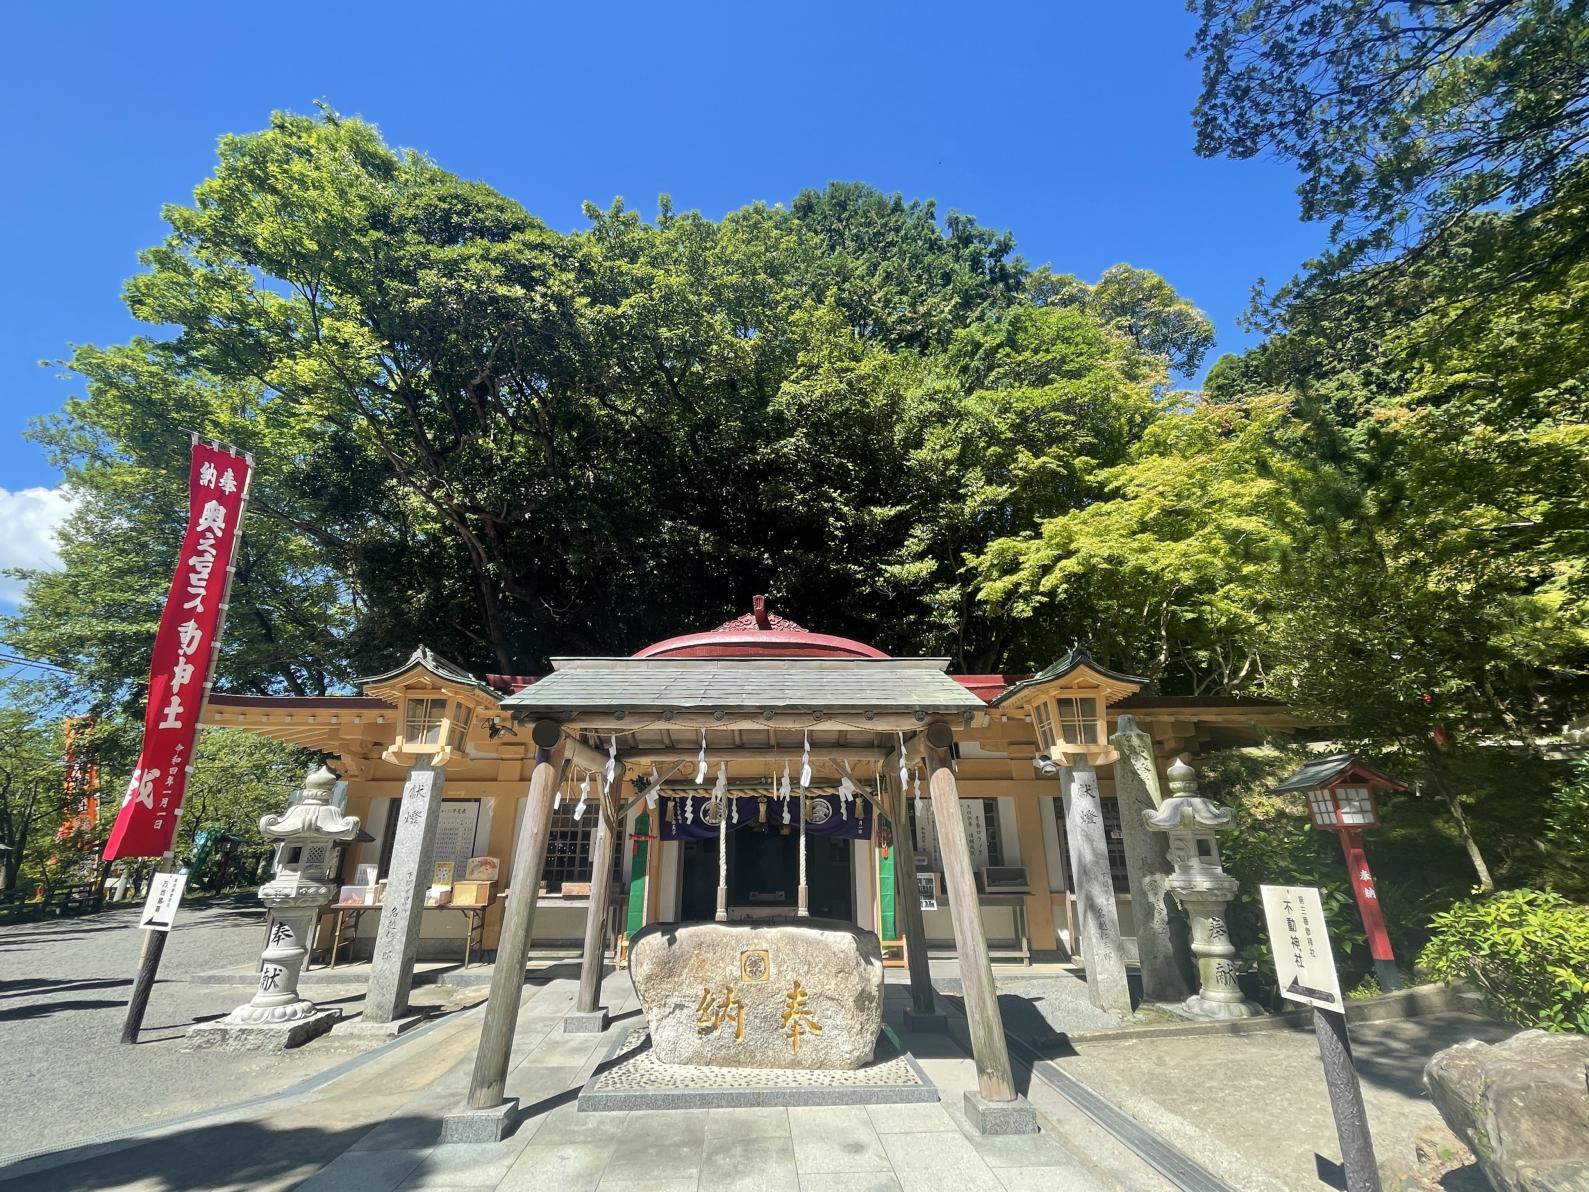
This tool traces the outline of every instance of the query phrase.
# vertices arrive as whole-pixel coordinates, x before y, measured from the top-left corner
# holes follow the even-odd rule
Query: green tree
[[[1335,249],[1303,281],[1302,290],[1351,270],[1440,256],[1473,213],[1501,206],[1546,209],[1581,176],[1589,105],[1589,11],[1572,0],[1459,0],[1438,4],[1384,0],[1191,0],[1201,19],[1193,50],[1203,62],[1203,90],[1194,113],[1198,153],[1244,158],[1266,154],[1295,162],[1304,176],[1299,191],[1303,219],[1328,221]],[[1525,275],[1569,257],[1545,257],[1528,262]],[[1563,250],[1581,258],[1583,240]]]
[[[65,787],[64,745],[60,724],[50,724],[20,706],[9,703],[0,704],[0,848],[0,890],[14,890],[23,871],[39,874],[62,822]]]
[[[208,831],[239,835],[246,843],[242,851],[262,848],[267,845],[257,826],[261,816],[283,811],[294,791],[300,787],[314,759],[313,753],[258,735],[235,730],[208,727],[200,732],[194,754],[194,766],[174,847],[179,857],[193,853],[197,834]]]
[[[222,666],[222,688],[315,693],[384,666],[420,639],[475,670],[538,670],[552,653],[615,652],[740,611],[749,593],[768,590],[786,611],[840,631],[944,649],[994,665],[1012,642],[969,591],[965,560],[1013,525],[1066,508],[1090,459],[1112,464],[1151,417],[1166,365],[1128,330],[1081,311],[1036,312],[1010,235],[851,183],[800,194],[789,209],[754,204],[714,222],[663,201],[653,222],[616,202],[574,235],[555,232],[502,195],[383,144],[373,126],[327,113],[276,116],[263,132],[221,139],[216,168],[188,204],[166,209],[171,234],[126,287],[130,309],[157,330],[124,346],[80,348],[72,361],[86,392],[36,431],[83,498],[57,573],[29,576],[29,600],[4,630],[12,645],[81,673],[102,708],[133,709],[169,560],[150,544],[175,542],[186,428],[253,452],[259,471]]]
[[[1305,520],[1297,499],[1306,466],[1287,456],[1276,441],[1288,433],[1289,401],[1275,397],[1243,405],[1203,405],[1159,419],[1131,449],[1129,458],[1094,475],[1097,496],[1038,523],[1034,530],[998,539],[978,559],[982,598],[1020,619],[1058,617],[1062,622],[1088,625],[1090,647],[1108,664],[1146,676],[1170,690],[1229,693],[1263,691],[1267,673],[1265,625],[1285,596],[1281,565],[1293,550]]]
[[[1036,305],[1078,307],[1107,327],[1125,336],[1140,352],[1161,359],[1170,371],[1183,375],[1195,373],[1215,339],[1214,326],[1207,316],[1158,274],[1122,263],[1110,267],[1091,285],[1071,275],[1054,274],[1045,266],[1027,279],[1027,294]]]

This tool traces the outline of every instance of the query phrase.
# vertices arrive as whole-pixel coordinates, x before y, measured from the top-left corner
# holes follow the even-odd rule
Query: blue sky
[[[76,386],[37,362],[65,355],[71,342],[117,342],[136,331],[118,296],[140,249],[162,238],[161,204],[184,201],[210,168],[218,135],[261,128],[272,109],[311,110],[315,98],[377,122],[390,144],[417,148],[456,173],[486,181],[559,229],[582,227],[581,202],[619,196],[649,215],[660,192],[714,217],[752,200],[787,201],[802,188],[851,178],[970,213],[987,225],[1012,229],[1027,260],[1091,278],[1119,260],[1161,272],[1214,318],[1221,352],[1248,342],[1235,325],[1256,279],[1281,282],[1322,245],[1322,229],[1298,222],[1293,171],[1274,162],[1202,161],[1191,152],[1199,66],[1185,57],[1195,23],[1174,0],[991,5],[891,4],[713,5],[219,4],[54,3],[9,6],[0,21],[0,158],[10,166],[0,205],[6,236],[0,301],[0,463],[0,568],[47,556],[49,528],[64,510],[55,469],[20,433],[32,417],[57,409]]]

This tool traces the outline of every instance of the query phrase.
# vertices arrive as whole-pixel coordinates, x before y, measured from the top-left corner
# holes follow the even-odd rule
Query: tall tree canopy
[[[1206,346],[1206,320],[1155,274],[1113,269],[1087,292],[1110,301],[1043,304],[1009,234],[851,183],[802,192],[788,208],[753,204],[715,221],[662,203],[654,222],[621,205],[587,209],[588,228],[560,234],[498,192],[384,144],[373,125],[329,114],[276,116],[263,132],[221,139],[216,167],[188,204],[166,209],[170,232],[127,285],[127,304],[152,330],[126,345],[81,347],[70,362],[85,390],[35,431],[83,500],[62,544],[63,571],[31,575],[26,605],[5,629],[11,645],[74,670],[106,705],[135,705],[179,511],[187,429],[234,443],[256,455],[258,480],[222,660],[222,682],[235,688],[317,693],[384,666],[420,639],[476,670],[531,671],[556,652],[620,651],[739,612],[752,591],[769,591],[789,614],[899,650],[948,651],[967,666],[1034,665],[1083,629],[1011,616],[979,600],[972,559],[992,541],[1093,499],[1096,470],[1119,464],[1165,405],[1169,372]]]
[[[1583,183],[1584,156],[1589,147],[1589,9],[1577,0],[1192,0],[1188,6],[1202,16],[1194,50],[1203,60],[1203,91],[1194,113],[1199,153],[1247,158],[1267,153],[1294,161],[1302,172],[1302,217],[1329,222],[1336,251],[1304,281],[1311,282],[1378,262],[1401,260],[1409,246],[1422,256],[1441,253],[1472,214],[1497,207],[1546,208]]]

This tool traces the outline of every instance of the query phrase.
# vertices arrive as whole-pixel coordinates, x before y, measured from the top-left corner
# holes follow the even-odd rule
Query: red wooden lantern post
[[[1403,988],[1381,910],[1374,878],[1366,857],[1362,830],[1380,826],[1376,800],[1380,792],[1404,791],[1406,785],[1375,770],[1349,754],[1336,754],[1311,762],[1274,789],[1276,793],[1300,791],[1306,795],[1312,824],[1318,829],[1337,833],[1382,991],[1387,992]]]

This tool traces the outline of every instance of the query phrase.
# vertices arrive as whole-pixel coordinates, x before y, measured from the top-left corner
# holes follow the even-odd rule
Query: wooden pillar
[[[524,818],[514,850],[511,885],[467,1104],[471,1109],[494,1109],[502,1104],[518,1014],[521,1004],[526,961],[550,831],[552,801],[556,791],[565,748],[560,725],[544,719],[533,726],[532,737],[537,748]]]
[[[893,796],[894,809],[891,814],[894,824],[895,871],[899,894],[895,915],[902,918],[913,1011],[916,1016],[936,1016],[935,995],[930,976],[928,952],[918,886],[916,861],[904,790],[896,789],[890,779],[889,786]]]
[[[1052,896],[1048,889],[1047,856],[1042,824],[1042,798],[1026,795],[1017,795],[1014,800],[1016,824],[1022,859],[1026,866],[1033,892],[1026,897],[1029,943],[1033,951],[1040,950],[1052,954],[1058,950],[1057,933],[1053,915]]]
[[[605,1027],[606,1011],[597,1005],[603,972],[607,922],[614,856],[615,830],[611,818],[618,813],[619,797],[624,786],[621,767],[614,779],[612,790],[604,793],[598,804],[592,852],[592,877],[579,985],[574,1015],[564,1021],[564,1030],[599,1030]],[[579,1016],[601,1019],[599,1023],[581,1021]]]
[[[986,941],[956,781],[949,763],[953,732],[944,722],[935,722],[926,729],[926,755],[934,817],[954,931],[966,1013],[981,1097],[988,1102],[1010,1102],[1017,1099]]]

